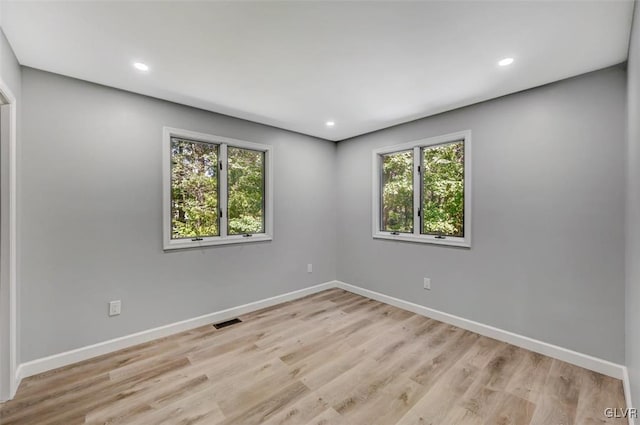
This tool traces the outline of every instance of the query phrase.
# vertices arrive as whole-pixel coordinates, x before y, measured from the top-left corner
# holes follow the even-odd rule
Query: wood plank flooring
[[[315,295],[243,316],[242,323],[218,330],[210,325],[25,379],[15,399],[0,406],[0,425],[102,424],[165,425],[191,424],[228,425],[280,424],[301,425],[470,425],[474,424],[559,425],[626,424],[624,419],[609,419],[604,416],[604,408],[625,408],[623,389],[620,381],[335,288]]]

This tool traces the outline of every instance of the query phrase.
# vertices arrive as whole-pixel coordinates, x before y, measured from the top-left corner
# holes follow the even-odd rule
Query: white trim
[[[417,242],[438,245],[456,246],[466,248],[470,248],[470,242],[466,242],[461,238],[456,238],[450,237],[446,239],[439,239],[431,235],[423,235],[405,234],[401,233],[397,235],[387,232],[381,231],[373,234],[373,238],[380,239],[384,239],[408,242]]]
[[[9,398],[13,398],[19,385],[20,381],[17,375],[17,266],[17,100],[8,86],[0,76],[0,91],[4,97],[9,103],[10,111],[9,169],[9,280],[9,374],[11,379],[9,383]]]
[[[165,245],[164,250],[170,251],[171,250],[212,246],[221,245],[267,241],[273,240],[272,235],[262,234],[255,234],[250,237],[244,237],[241,235],[237,235],[227,236],[223,238],[219,237],[203,238],[203,241],[193,241],[190,239],[186,239],[172,240],[169,246]]]
[[[221,240],[225,240],[228,235],[228,176],[227,172],[228,162],[228,152],[226,144],[221,144],[219,151],[220,171],[219,186],[218,190],[219,194],[219,210],[224,212],[219,219],[220,235]],[[225,168],[225,172],[222,172],[222,168]]]
[[[169,250],[254,242],[269,241],[273,239],[273,146],[262,144],[170,127],[164,127],[162,147],[163,203],[162,207],[163,221],[163,250]],[[171,155],[170,150],[172,136],[189,140],[216,144],[220,145],[219,160],[224,168],[220,175],[219,206],[222,216],[220,220],[220,236],[204,237],[200,240],[196,241],[189,239],[171,239]],[[227,218],[228,214],[226,193],[227,189],[227,145],[264,152],[265,182],[265,233],[251,234],[251,238],[240,235],[234,236],[227,236]]]
[[[625,403],[627,408],[634,408],[633,403],[631,395],[630,383],[630,379],[627,367],[625,365],[623,372],[623,377],[622,379],[623,383],[623,387],[625,398]],[[635,425],[635,418],[630,415],[628,417],[628,425]],[[614,407],[616,406],[611,406]]]
[[[359,295],[373,299],[399,308],[449,324],[501,341],[569,363],[618,379],[623,379],[625,367],[621,365],[531,338],[440,311],[373,291],[338,281],[337,287]]]
[[[472,144],[471,129],[438,136],[375,149],[372,152],[372,238],[453,246],[469,248],[471,244],[472,190]],[[417,170],[423,160],[419,161],[421,148],[453,142],[464,140],[464,238],[454,237],[438,238],[434,235],[426,235],[421,233],[420,219],[418,213],[420,206],[422,179]],[[382,172],[381,155],[404,151],[412,150],[414,159],[413,182],[414,215],[413,233],[406,233],[394,234],[390,232],[381,230],[380,204],[381,196],[381,180]]]
[[[420,172],[423,162],[423,158],[421,154],[421,147],[416,145],[413,149],[413,159],[414,157],[413,171],[413,234],[408,236],[412,238],[421,237],[421,232],[422,224],[420,215],[422,192],[422,176]],[[380,230],[373,237],[383,236],[386,233]],[[382,170],[381,168],[379,175],[382,176]],[[380,192],[383,190],[379,184],[379,187]],[[377,223],[381,224],[379,217]],[[381,193],[377,196],[381,199]],[[389,232],[388,236],[394,236]],[[377,210],[380,214],[380,209]]]
[[[212,323],[222,321],[258,310],[333,288],[338,288],[446,323],[501,341],[585,368],[623,381],[625,396],[627,407],[631,407],[628,372],[625,366],[507,331],[433,309],[343,282],[334,280],[299,290],[175,323],[144,331],[24,363],[19,366],[16,375],[19,380],[37,374],[160,338]],[[635,425],[631,418],[628,424]]]
[[[61,367],[143,343],[209,324],[223,321],[258,310],[307,296],[319,292],[336,287],[336,281],[330,281],[324,283],[231,308],[170,324],[103,342],[23,363],[18,369],[18,375],[21,379]]]

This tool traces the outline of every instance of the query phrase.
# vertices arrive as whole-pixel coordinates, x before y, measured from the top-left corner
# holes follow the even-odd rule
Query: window
[[[272,150],[270,146],[171,128],[164,128],[163,159],[164,173],[164,249],[171,249],[268,240],[272,239],[272,183],[271,172]]]
[[[413,150],[405,151],[381,155],[382,167],[382,215],[381,230],[389,232],[413,233],[413,197]]]
[[[232,235],[252,233],[264,233],[265,229],[264,222],[264,170],[264,162],[265,152],[228,146],[228,157],[228,234]]]
[[[471,168],[471,131],[456,133],[378,149],[373,152],[373,237],[378,238],[469,247],[471,239],[471,186],[470,182]]]

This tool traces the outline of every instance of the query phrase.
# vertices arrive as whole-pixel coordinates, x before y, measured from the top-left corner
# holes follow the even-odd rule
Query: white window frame
[[[273,239],[273,146],[262,144],[170,127],[163,127],[163,164],[163,244],[164,250],[204,247],[208,246],[269,241]],[[219,166],[224,170],[220,173],[219,186],[219,210],[223,213],[219,220],[220,236],[197,237],[201,240],[183,239],[172,239],[171,214],[171,138],[178,138],[219,145]],[[264,210],[264,233],[253,234],[249,237],[242,235],[228,235],[227,180],[227,146],[264,152],[265,181],[264,186],[265,191]]]
[[[471,175],[471,130],[458,132],[375,149],[372,153],[372,230],[373,238],[463,247],[471,247],[472,192],[471,187],[472,180]],[[421,234],[421,219],[419,212],[421,205],[421,190],[422,178],[418,168],[421,164],[421,148],[461,141],[464,141],[464,238],[448,236],[442,239],[432,235]],[[413,176],[413,233],[406,233],[394,234],[388,231],[381,230],[382,169],[382,156],[389,154],[408,150],[413,150],[414,165]]]

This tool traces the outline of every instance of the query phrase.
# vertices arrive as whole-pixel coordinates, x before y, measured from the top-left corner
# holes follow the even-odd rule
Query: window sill
[[[272,235],[262,234],[254,234],[250,237],[245,237],[241,235],[233,236],[228,236],[224,238],[216,237],[204,238],[200,241],[193,241],[189,239],[165,241],[164,246],[164,251],[171,250],[197,248],[212,246],[223,245],[249,243],[267,241],[273,240]]]
[[[417,243],[452,246],[467,248],[471,248],[470,240],[461,238],[452,237],[444,239],[440,239],[430,235],[424,235],[404,234],[394,235],[390,233],[380,232],[373,234],[373,238]]]

